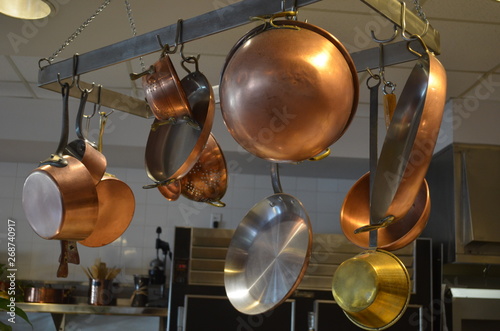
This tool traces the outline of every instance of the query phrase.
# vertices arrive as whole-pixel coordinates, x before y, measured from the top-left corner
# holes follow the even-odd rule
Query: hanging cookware
[[[421,186],[430,163],[440,128],[444,107],[446,92],[446,73],[438,59],[426,47],[422,40],[426,53],[420,56],[411,73],[400,96],[385,138],[378,162],[374,182],[370,212],[374,220],[383,220],[389,217],[393,223],[406,214],[413,204]]]
[[[136,79],[142,76],[142,84],[145,94],[146,100],[154,115],[160,121],[167,121],[170,123],[175,123],[178,121],[186,121],[196,126],[192,120],[190,106],[186,95],[182,87],[176,71],[168,54],[176,52],[170,50],[168,45],[164,45],[162,50],[160,59],[156,62],[147,70],[139,74],[132,74],[131,79]]]
[[[167,200],[171,201],[175,201],[180,197],[181,193],[181,187],[180,182],[179,180],[175,180],[167,184],[161,185],[157,187],[160,192]]]
[[[312,246],[312,231],[309,218],[305,209],[300,201],[294,197],[282,192],[279,180],[278,165],[273,162],[271,169],[274,194],[258,202],[247,214],[240,223],[236,230],[228,247],[224,270],[224,283],[227,295],[232,305],[240,312],[251,315],[263,313],[276,307],[287,299],[297,287],[303,278],[310,259]]]
[[[100,247],[111,243],[121,236],[126,230],[132,221],[135,210],[135,200],[133,192],[128,185],[111,174],[105,173],[101,180],[96,186],[99,202],[99,210],[96,224],[93,231],[88,237],[81,241],[79,241],[82,245],[90,247]],[[102,152],[103,146],[103,136],[108,115],[104,112],[100,112],[100,125],[98,147],[99,152]]]
[[[337,304],[341,307],[348,318],[358,327],[368,330],[383,330],[394,324],[404,313],[408,305],[410,294],[410,279],[407,269],[397,256],[382,250],[369,250],[361,253],[354,257],[343,262],[336,270],[332,282],[332,293]]]
[[[211,134],[203,150],[199,159],[188,173],[180,180],[181,188],[181,192],[183,196],[191,200],[199,202],[204,202],[217,207],[224,207],[225,203],[221,201],[227,189],[227,171],[226,162],[222,151],[213,134]]]
[[[428,221],[430,213],[431,203],[428,185],[424,178],[424,180],[413,203],[406,215],[392,225],[378,229],[378,243],[377,247],[385,250],[392,251],[402,248],[414,241],[423,231]],[[342,205],[340,216],[340,222],[341,228],[344,234],[351,242],[360,247],[366,248],[370,247],[368,232],[357,232],[359,228],[369,230],[370,219],[369,200],[369,173],[366,173],[353,185],[347,194]]]
[[[101,179],[106,169],[107,163],[106,159],[103,154],[98,151],[95,147],[96,146],[83,137],[82,128],[82,121],[84,114],[85,105],[90,91],[84,88],[81,95],[80,103],[76,118],[76,131],[77,139],[68,144],[65,148],[65,154],[68,154],[76,158],[83,163],[91,175],[95,184],[97,184]]]
[[[204,147],[209,137],[213,123],[215,108],[215,101],[212,88],[207,79],[201,72],[197,71],[181,80],[181,84],[185,90],[191,109],[195,110],[193,115],[198,123],[202,123],[199,128],[185,123],[169,124],[164,124],[156,119],[153,124],[148,139],[145,152],[146,170],[149,178],[157,183],[144,188],[158,187],[159,185],[166,184],[180,178],[189,172],[199,158]]]
[[[97,192],[92,178],[86,167],[74,157],[62,154],[67,143],[68,137],[68,104],[69,86],[66,82],[62,87],[63,103],[63,121],[59,145],[55,153],[47,160],[42,162],[40,166],[29,174],[24,183],[23,189],[22,202],[26,217],[36,234],[45,239],[83,240],[92,232],[97,220],[98,208]]]
[[[228,55],[221,75],[220,92],[220,105],[224,121],[229,132],[238,143],[249,152],[261,158],[278,162],[297,162],[309,159],[323,152],[344,134],[356,111],[359,91],[357,74],[353,61],[344,46],[330,33],[316,26],[299,21],[279,20],[255,28],[238,41]]]

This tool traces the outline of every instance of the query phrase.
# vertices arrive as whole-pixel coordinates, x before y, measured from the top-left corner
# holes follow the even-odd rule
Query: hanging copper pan
[[[90,247],[100,247],[111,243],[120,237],[126,230],[132,221],[135,210],[135,200],[133,192],[128,185],[111,174],[105,173],[101,180],[96,186],[99,202],[99,209],[97,221],[94,230],[88,237],[81,241],[79,241],[82,245]],[[99,152],[102,152],[103,144],[103,135],[106,124],[107,114],[100,111],[100,126],[98,148]]]
[[[168,200],[171,201],[175,201],[180,197],[181,193],[181,187],[180,182],[179,180],[175,180],[167,184],[161,185],[158,186],[158,189],[163,196]]]
[[[85,105],[90,91],[84,88],[81,95],[80,103],[76,118],[76,134],[78,138],[70,143],[65,148],[65,153],[70,155],[76,158],[82,162],[88,170],[92,177],[96,185],[103,176],[106,169],[107,163],[106,159],[103,154],[96,149],[94,144],[85,139],[82,132],[82,121],[84,114]]]
[[[235,232],[228,247],[224,270],[224,282],[226,293],[232,305],[239,311],[245,314],[252,315],[263,313],[275,308],[283,302],[293,293],[300,283],[309,263],[312,247],[312,230],[308,215],[301,202],[291,195],[282,193],[277,164],[273,163],[271,169],[274,194],[258,202],[247,214],[240,223]]]
[[[421,186],[430,163],[439,132],[444,109],[446,90],[446,73],[442,65],[432,53],[427,50],[418,60],[414,67],[399,99],[380,154],[374,181],[371,205],[371,217],[375,220],[383,220],[389,216],[396,221],[405,216],[413,204]]]
[[[190,171],[180,180],[181,186],[181,192],[184,197],[194,201],[207,203],[217,207],[224,207],[226,204],[221,201],[227,189],[227,173],[226,162],[222,151],[213,134],[211,134],[199,159]]]
[[[425,178],[413,203],[406,215],[396,222],[387,227],[378,229],[378,248],[390,251],[402,248],[414,241],[423,231],[429,219],[431,204],[429,189]],[[366,173],[354,184],[347,194],[342,206],[340,216],[340,224],[344,234],[351,242],[360,247],[367,248],[370,246],[369,241],[369,232],[355,233],[359,228],[366,227],[370,224],[369,195],[369,173]]]
[[[142,78],[142,83],[147,102],[156,118],[160,121],[169,121],[173,123],[179,120],[184,121],[190,121],[191,115],[191,111],[187,97],[182,87],[176,71],[168,54],[168,47],[162,51],[160,59],[152,65]],[[140,74],[133,78],[139,78]]]
[[[343,135],[354,115],[357,107],[359,90],[357,74],[354,64],[348,52],[336,38],[325,30],[305,22],[282,20],[255,28],[237,42],[229,54],[222,72],[220,87],[220,104],[223,118],[227,128],[235,140],[245,149],[258,157],[278,162],[297,162],[309,159],[323,152]]]
[[[180,80],[181,84],[187,96],[191,109],[194,109],[193,116],[197,123],[201,123],[199,127],[194,126],[184,122],[175,124],[165,124],[155,118],[153,125],[149,135],[145,153],[146,169],[148,176],[157,184],[146,186],[144,188],[157,187],[162,184],[167,184],[172,181],[180,178],[187,174],[199,158],[204,147],[209,137],[213,124],[215,109],[215,101],[212,88],[207,79],[201,72],[197,71]],[[192,84],[194,80],[197,84]]]
[[[39,236],[45,239],[83,240],[93,231],[97,219],[98,209],[98,200],[96,188],[90,173],[82,163],[72,156],[62,155],[68,139],[68,104],[69,86],[66,82],[62,87],[63,103],[63,121],[59,146],[51,158],[41,163],[41,166],[30,173],[24,182],[22,200],[24,211],[30,225]]]

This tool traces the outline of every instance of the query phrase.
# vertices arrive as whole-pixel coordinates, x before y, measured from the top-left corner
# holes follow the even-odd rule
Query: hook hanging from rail
[[[424,30],[422,34],[415,34],[408,36],[407,37],[406,30],[406,3],[401,1],[400,0],[401,6],[401,20],[400,24],[401,28],[401,34],[403,39],[407,41],[411,41],[416,40],[416,36],[423,37],[427,34],[430,25],[428,19],[424,19],[426,24]]]
[[[394,41],[398,34],[398,27],[395,23],[393,26],[393,34],[390,38],[386,39],[378,39],[375,35],[374,30],[370,30],[371,34],[372,40],[377,43],[388,43]]]
[[[72,78],[71,83],[68,83],[70,89],[71,88],[75,85],[76,78],[75,80],[75,78],[77,75],[78,62],[78,58],[79,54],[77,53],[76,52],[73,56],[72,76]],[[57,74],[57,80],[59,84],[63,87],[64,85],[61,80],[59,71]]]

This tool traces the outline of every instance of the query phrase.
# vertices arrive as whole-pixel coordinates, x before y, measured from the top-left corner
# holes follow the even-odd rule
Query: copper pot
[[[321,153],[342,136],[354,116],[357,106],[359,90],[357,73],[349,53],[335,37],[323,29],[304,22],[283,20],[274,22],[276,29],[266,25],[255,28],[238,41],[229,54],[222,72],[220,87],[220,105],[224,121],[228,130],[236,141],[249,152],[261,158],[278,162],[297,162],[309,159]]]
[[[22,202],[24,211],[30,225],[39,236],[45,239],[83,240],[93,231],[97,219],[98,209],[98,198],[94,182],[87,168],[74,157],[62,154],[67,143],[68,133],[68,105],[69,85],[65,84],[63,88],[63,122],[60,142],[55,154],[27,176],[23,188]]]
[[[391,251],[404,247],[414,241],[423,231],[429,219],[431,204],[429,189],[426,180],[424,179],[413,204],[406,215],[398,221],[384,228],[378,229],[378,248]],[[366,173],[354,184],[345,197],[341,210],[340,217],[340,223],[343,233],[351,242],[360,247],[369,248],[369,232],[354,233],[357,229],[370,225],[369,182],[369,177],[370,173]]]
[[[67,303],[70,290],[64,289],[56,289],[49,287],[36,288],[34,287],[29,287],[24,289],[24,299],[26,302],[37,303]]]
[[[191,118],[191,111],[187,97],[182,87],[178,76],[168,54],[164,51],[158,61],[151,66],[147,75],[143,76],[142,81],[143,88],[145,92],[146,99],[154,115],[158,120],[163,121],[169,120],[173,122],[180,120],[185,120]]]

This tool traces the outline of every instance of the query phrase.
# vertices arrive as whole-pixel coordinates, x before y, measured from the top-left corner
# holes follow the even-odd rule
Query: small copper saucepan
[[[298,162],[310,159],[322,153],[343,135],[352,119],[357,108],[359,89],[357,74],[353,61],[344,46],[330,33],[309,23],[289,20],[278,20],[253,29],[237,42],[227,57],[221,76],[220,91],[220,107],[226,127],[235,140],[247,151],[261,158],[277,162]]]
[[[194,124],[191,118],[191,113],[190,106],[185,93],[181,85],[180,80],[168,54],[169,50],[168,45],[165,45],[161,53],[160,59],[156,62],[145,72],[138,74],[132,74],[130,79],[136,79],[142,76],[142,83],[147,102],[156,118],[160,121],[167,121],[174,124],[178,121],[187,121]]]
[[[27,219],[36,234],[45,239],[78,240],[84,239],[91,234],[97,221],[98,209],[98,197],[94,182],[87,168],[78,160],[71,156],[62,154],[67,143],[68,137],[68,108],[69,84],[65,83],[62,88],[63,102],[63,121],[59,145],[55,153],[27,176],[23,186],[22,203]]]

